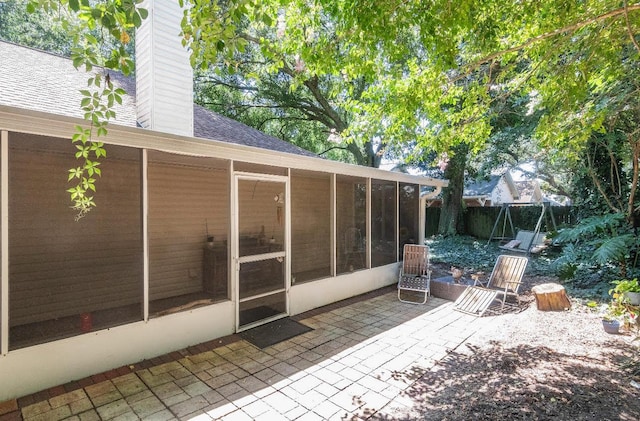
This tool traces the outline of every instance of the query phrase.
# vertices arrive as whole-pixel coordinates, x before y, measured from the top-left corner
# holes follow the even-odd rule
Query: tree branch
[[[225,102],[224,103],[218,102],[209,101],[205,101],[200,103],[202,105],[210,105],[238,109],[258,108],[277,109],[281,109],[288,108],[287,106],[277,105],[252,104],[236,104]]]
[[[557,181],[553,174],[551,174],[547,171],[543,170],[538,170],[535,172],[529,171],[524,168],[520,166],[516,166],[516,168],[525,175],[530,178],[537,178],[541,179],[546,183],[552,188],[551,192],[557,194],[569,197],[572,195]]]
[[[289,116],[285,116],[283,117],[277,116],[279,117],[272,117],[266,118],[261,120],[260,124],[258,124],[258,128],[261,130],[262,127],[267,123],[271,121],[300,121],[307,122],[310,120],[307,118]]]
[[[624,0],[624,12],[626,25],[630,40],[631,40],[635,47],[638,52],[640,52],[640,46],[635,39],[630,23],[628,13],[628,4],[626,0]]]
[[[205,83],[210,83],[215,85],[219,85],[227,87],[231,89],[245,91],[250,91],[257,92],[259,88],[243,85],[238,85],[229,83],[224,81],[217,78],[209,77],[197,77],[198,81]]]
[[[334,146],[324,151],[317,154],[321,156],[331,151],[332,150],[342,150],[349,151],[349,148],[347,147]]]
[[[632,151],[632,179],[627,208],[629,221],[631,221],[634,215],[635,196],[638,185],[640,168],[639,169],[640,149],[640,145],[638,141],[634,140],[630,137],[629,141]]]
[[[574,32],[584,27],[597,22],[621,15],[627,15],[629,11],[633,11],[640,10],[640,4],[629,6],[625,3],[624,7],[610,11],[601,15],[554,30],[529,39],[522,43],[513,47],[490,54],[468,65],[464,66],[467,70],[463,73],[467,74],[483,64],[494,60],[502,56],[510,53],[517,52],[536,43],[556,36],[566,32]]]
[[[346,124],[331,105],[320,89],[319,84],[319,80],[317,76],[313,76],[303,81],[304,86],[309,90],[316,101],[326,116],[333,121],[332,127],[341,132],[347,128]],[[286,62],[283,64],[282,71],[286,74],[295,79],[296,75],[293,69],[290,68]]]
[[[588,152],[586,153],[588,166],[588,171],[592,178],[592,180],[598,191],[611,210],[615,212],[615,213],[619,213],[621,211],[615,207],[604,190],[594,171],[593,170],[593,163],[591,159],[591,156]]]

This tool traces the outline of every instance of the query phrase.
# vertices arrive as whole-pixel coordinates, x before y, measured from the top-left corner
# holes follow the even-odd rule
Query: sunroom
[[[96,197],[99,206],[77,222],[69,205],[65,173],[75,165],[74,150],[68,138],[76,119],[0,106],[1,147],[0,152],[2,268],[0,319],[0,374],[16,378],[29,372],[49,374],[14,389],[1,391],[0,399],[142,359],[249,328],[289,315],[293,315],[395,282],[403,244],[422,242],[424,215],[419,196],[421,185],[441,189],[445,181],[349,165],[316,158],[119,126],[111,127],[107,140],[108,159],[104,159]]]
[[[0,379],[0,402],[238,332],[395,283],[403,244],[423,241],[425,196],[420,197],[421,188],[428,185],[436,196],[447,181],[339,163],[326,159],[193,104],[193,77],[188,54],[178,37],[181,12],[175,2],[148,2],[154,10],[136,33],[136,79],[109,72],[111,83],[127,91],[103,140],[108,154],[100,163],[102,175],[97,181],[96,208],[77,222],[70,206],[67,177],[69,169],[78,166],[70,139],[77,125],[84,125],[79,91],[86,88],[88,74],[76,71],[70,59],[0,41]]]

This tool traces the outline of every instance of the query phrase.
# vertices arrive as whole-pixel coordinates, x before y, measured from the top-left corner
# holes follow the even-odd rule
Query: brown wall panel
[[[102,177],[97,177],[96,207],[85,217],[75,222],[75,213],[70,207],[69,195],[66,191],[71,185],[67,180],[68,169],[79,165],[73,155],[75,149],[68,140],[52,139],[13,133],[10,138],[9,176],[10,322],[12,326],[87,312],[140,303],[142,290],[142,250],[139,151],[113,146],[107,147],[109,158],[101,160]]]
[[[292,270],[293,274],[327,268],[331,267],[331,181],[329,177],[312,177],[293,174],[291,181],[292,207],[292,225],[291,229],[292,247]],[[330,274],[325,272],[324,276]]]
[[[156,159],[157,153],[150,156],[148,168],[149,200],[149,254],[150,300],[154,300],[202,291],[203,287],[203,250],[206,245],[207,233],[215,237],[215,241],[220,244],[227,239],[229,223],[229,191],[228,170],[216,168],[219,164],[211,159],[199,158],[191,158],[188,164],[166,162],[172,158],[164,154]]]

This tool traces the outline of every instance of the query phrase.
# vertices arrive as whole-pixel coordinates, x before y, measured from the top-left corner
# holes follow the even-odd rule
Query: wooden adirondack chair
[[[461,294],[454,304],[454,309],[465,313],[482,316],[492,303],[497,299],[501,300],[501,312],[504,311],[504,307],[507,296],[513,296],[518,297],[518,292],[529,258],[522,256],[500,255],[497,260],[488,281],[484,282],[477,280]]]
[[[429,259],[429,247],[423,245],[405,244],[403,250],[403,264],[399,275],[398,288],[398,299],[403,302],[415,304],[425,304],[430,294],[430,281],[431,273]],[[401,297],[402,291],[408,291],[417,292],[424,294],[424,298],[421,302],[419,301],[406,300]]]

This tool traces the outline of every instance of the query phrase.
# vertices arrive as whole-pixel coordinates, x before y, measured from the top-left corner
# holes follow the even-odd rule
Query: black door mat
[[[239,317],[240,326],[241,326],[261,320],[278,315],[283,314],[283,311],[273,307],[269,306],[259,306],[257,307],[251,308],[244,310],[240,310]]]
[[[257,347],[263,349],[312,330],[313,329],[292,319],[287,317],[250,329],[239,334],[243,338]]]

